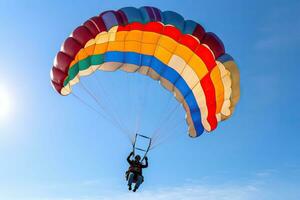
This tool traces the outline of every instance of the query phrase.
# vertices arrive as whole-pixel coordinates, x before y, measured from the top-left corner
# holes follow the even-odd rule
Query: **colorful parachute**
[[[189,127],[189,134],[192,138],[202,134],[204,130],[209,132],[215,129],[218,123],[232,115],[235,106],[239,99],[239,73],[236,65],[231,56],[225,53],[224,45],[214,33],[206,32],[200,24],[190,20],[186,20],[176,12],[168,11],[163,12],[153,7],[143,7],[139,8],[127,7],[116,11],[106,11],[97,16],[91,18],[82,25],[76,28],[63,44],[55,59],[51,74],[51,82],[56,91],[62,95],[69,95],[72,91],[72,86],[80,81],[80,77],[92,75],[96,70],[113,71],[120,69],[129,72],[138,72],[159,81],[165,88],[174,93],[175,97],[183,106],[186,112],[186,120]]]

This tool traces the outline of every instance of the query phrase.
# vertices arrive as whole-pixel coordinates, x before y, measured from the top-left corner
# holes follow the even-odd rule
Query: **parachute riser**
[[[143,158],[142,157],[141,162],[143,162],[148,153],[151,148],[152,143],[152,139],[149,137],[136,133],[133,145],[133,156],[135,156],[135,154],[136,150],[137,150],[145,152]],[[138,135],[140,137],[142,137],[149,140],[148,146],[146,150],[144,149],[143,149],[136,147],[136,143]]]

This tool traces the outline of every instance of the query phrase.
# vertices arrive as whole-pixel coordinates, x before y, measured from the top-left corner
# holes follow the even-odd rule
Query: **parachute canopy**
[[[80,76],[92,76],[96,70],[113,71],[120,69],[129,72],[138,72],[159,81],[163,87],[172,92],[176,98],[183,106],[186,112],[186,120],[189,127],[188,133],[192,137],[196,137],[202,134],[204,130],[208,132],[214,130],[219,122],[231,116],[240,94],[239,87],[239,73],[236,65],[232,57],[226,53],[223,43],[214,33],[206,32],[200,24],[191,20],[186,20],[176,12],[168,11],[163,12],[153,7],[143,7],[139,8],[128,7],[115,11],[106,11],[97,16],[91,18],[75,29],[62,45],[61,50],[57,53],[51,73],[51,82],[56,91],[63,96],[72,93],[72,86],[80,82]]]

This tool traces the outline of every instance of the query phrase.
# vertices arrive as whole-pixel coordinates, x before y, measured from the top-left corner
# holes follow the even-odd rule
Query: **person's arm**
[[[148,166],[148,159],[149,158],[145,157],[145,164],[142,164],[142,168],[147,168]]]
[[[130,159],[130,158],[133,154],[133,152],[131,152],[127,158],[127,161],[130,165],[132,163]]]

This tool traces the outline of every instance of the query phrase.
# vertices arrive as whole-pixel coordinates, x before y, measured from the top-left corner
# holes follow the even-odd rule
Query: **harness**
[[[144,178],[142,174],[142,169],[141,164],[137,164],[139,165],[130,165],[128,170],[126,171],[125,175],[127,182],[129,178],[129,174],[132,173],[134,174],[133,182],[136,183],[139,175],[140,176],[142,177],[142,183],[144,180]]]

